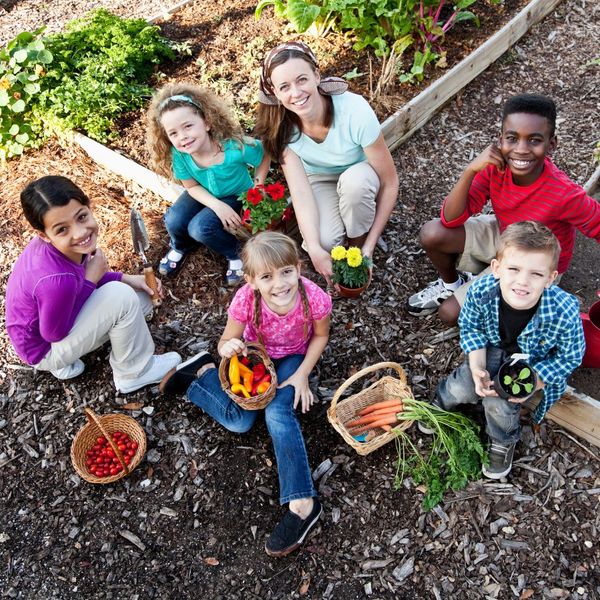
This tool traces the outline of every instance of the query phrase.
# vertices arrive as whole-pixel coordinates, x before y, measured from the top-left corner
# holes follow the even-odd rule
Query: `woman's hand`
[[[94,252],[87,257],[85,268],[85,279],[95,284],[97,284],[108,270],[108,262],[103,252],[99,247]]]
[[[219,347],[218,351],[221,357],[227,358],[231,358],[235,354],[241,354],[245,356],[247,355],[247,351],[245,343],[241,339],[237,338],[232,338],[222,343]]]
[[[295,391],[294,396],[294,410],[301,402],[302,409],[302,413],[308,412],[314,402],[314,397],[309,387],[308,378],[297,371],[278,386],[278,390],[289,385],[293,386]]]
[[[234,230],[241,225],[241,219],[238,213],[232,208],[224,202],[219,201],[210,207],[220,219],[224,228]]]
[[[146,283],[144,275],[139,275],[123,274],[121,281],[136,290],[145,292],[152,297],[154,296],[153,290]],[[164,295],[163,288],[160,279],[156,278],[158,296],[163,299]]]
[[[317,248],[311,249],[308,252],[314,267],[316,271],[322,275],[326,280],[328,285],[331,285],[331,278],[333,274],[332,265],[332,261],[330,253],[328,252],[319,245]]]

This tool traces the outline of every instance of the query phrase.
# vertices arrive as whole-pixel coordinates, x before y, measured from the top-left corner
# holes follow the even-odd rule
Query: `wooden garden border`
[[[395,149],[428,121],[437,110],[518,41],[531,27],[539,22],[552,11],[563,0],[534,0],[492,37],[447,73],[385,120],[381,127],[390,150]],[[165,180],[152,171],[130,159],[83,135],[76,133],[74,139],[94,161],[111,171],[135,182],[143,188],[152,191],[169,202],[174,202],[184,188]],[[600,448],[600,402],[569,387],[559,402],[548,411],[547,418]],[[600,166],[584,187],[591,193],[599,184]],[[184,0],[170,10],[153,18],[150,22],[169,16],[193,0]]]

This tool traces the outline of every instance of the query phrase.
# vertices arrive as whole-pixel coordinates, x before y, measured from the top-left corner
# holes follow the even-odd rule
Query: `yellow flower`
[[[331,251],[331,257],[335,260],[342,260],[347,257],[346,256],[346,251],[344,247],[340,246],[335,246]]]
[[[2,79],[0,79],[0,89],[7,89],[11,87],[11,84],[8,78],[6,77],[2,77]]]
[[[347,250],[346,256],[349,267],[359,267],[362,263],[362,255],[360,249],[356,247],[352,247]]]

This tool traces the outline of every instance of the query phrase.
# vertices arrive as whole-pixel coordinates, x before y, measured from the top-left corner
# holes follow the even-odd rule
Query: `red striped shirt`
[[[550,228],[557,237],[561,247],[558,269],[560,274],[566,271],[572,258],[577,228],[586,236],[600,241],[600,203],[586,194],[582,187],[572,181],[546,157],[543,173],[534,183],[528,186],[518,186],[513,183],[512,174],[508,168],[502,173],[495,167],[490,165],[476,175],[470,187],[465,212],[457,218],[451,221],[445,220],[442,206],[441,218],[443,225],[450,228],[460,226],[471,216],[479,213],[489,199],[498,222],[501,233],[511,223],[527,220],[538,221]]]

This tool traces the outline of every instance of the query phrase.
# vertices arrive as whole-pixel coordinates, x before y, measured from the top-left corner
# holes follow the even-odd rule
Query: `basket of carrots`
[[[350,446],[360,455],[367,455],[395,438],[397,432],[405,430],[413,423],[409,420],[401,420],[396,416],[403,411],[403,399],[414,399],[401,366],[393,362],[381,362],[363,369],[345,381],[335,393],[327,413],[328,420]],[[363,390],[340,401],[341,396],[356,381],[374,372],[388,368],[396,370],[398,377],[385,375]]]
[[[88,423],[82,427],[72,442],[70,454],[73,466],[79,475],[85,480],[91,483],[109,484],[128,475],[139,465],[146,451],[146,436],[143,428],[130,416],[118,413],[100,416],[87,407],[85,411]]]
[[[258,410],[266,407],[275,396],[277,384],[276,372],[272,362],[261,345],[253,341],[246,344],[247,356],[234,355],[230,358],[222,358],[219,367],[219,377],[222,388],[230,398],[243,408],[249,410]]]

